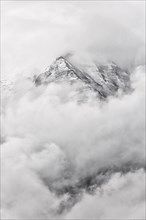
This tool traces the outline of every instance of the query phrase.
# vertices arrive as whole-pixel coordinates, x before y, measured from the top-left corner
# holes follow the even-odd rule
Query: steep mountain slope
[[[93,91],[97,93],[99,98],[105,98],[110,95],[115,95],[118,91],[124,92],[128,91],[128,90],[130,86],[130,77],[128,73],[120,68],[116,64],[112,63],[105,65],[95,65],[97,64],[93,63],[90,65],[85,65],[81,70],[73,65],[67,60],[63,57],[58,57],[46,71],[38,76],[34,78],[35,85],[39,85],[46,84],[53,82],[57,83],[66,82],[72,84],[79,83],[80,85],[80,91],[85,91],[89,90]]]

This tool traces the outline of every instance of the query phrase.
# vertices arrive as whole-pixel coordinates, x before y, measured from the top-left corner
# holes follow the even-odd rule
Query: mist
[[[3,142],[1,151],[2,155],[2,213],[3,219],[19,219],[26,218],[30,219],[67,218],[76,218],[80,219],[85,218],[110,218],[117,219],[118,215],[126,219],[144,218],[144,181],[142,181],[145,175],[144,133],[145,129],[144,118],[145,79],[144,68],[142,66],[135,69],[131,76],[132,85],[133,91],[127,94],[116,97],[111,97],[105,102],[100,101],[90,94],[88,101],[84,103],[78,103],[76,99],[72,99],[73,87],[70,85],[62,85],[53,83],[48,86],[35,87],[33,84],[27,92],[22,92],[27,84],[17,88],[14,94],[7,102],[2,111],[2,138]],[[115,213],[115,204],[117,208]],[[87,181],[90,177],[91,181]]]
[[[144,47],[145,43],[145,22],[144,1],[120,1],[116,2],[108,1],[94,1],[90,2],[86,1],[74,1],[76,2],[58,1],[49,2],[43,1],[38,2],[36,1],[4,1],[1,3],[2,7],[2,58],[2,76],[12,78],[16,75],[38,73],[42,71],[57,57],[71,52],[73,54],[72,61],[79,63],[88,63],[89,60],[103,63],[112,60],[122,67],[133,71],[134,68],[139,65],[143,65],[145,62],[144,54],[145,55]]]

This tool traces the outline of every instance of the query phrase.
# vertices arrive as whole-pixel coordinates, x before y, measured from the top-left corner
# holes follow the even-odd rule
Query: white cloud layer
[[[81,202],[75,205],[75,206],[68,215],[64,217],[67,219],[102,219],[106,220],[111,219],[115,220],[120,219],[131,220],[131,219],[135,220],[140,219],[145,219],[145,200],[144,196],[145,188],[144,181],[145,183],[145,172],[142,170],[140,170],[135,173],[129,173],[124,176],[118,173],[112,176],[112,177],[108,183],[98,190],[96,192],[94,196],[89,195],[85,194]]]
[[[2,115],[3,124],[2,131],[2,188],[2,214],[3,218],[20,219],[24,218],[29,219],[39,218],[37,219],[59,218],[63,216],[65,218],[82,218],[86,217],[103,219],[104,218],[112,218],[122,217],[126,219],[144,217],[144,173],[145,162],[144,131],[145,127],[144,122],[144,95],[145,81],[144,68],[138,67],[132,75],[132,85],[134,89],[132,93],[116,98],[109,98],[108,102],[102,103],[97,102],[93,97],[88,103],[79,104],[74,101],[66,101],[65,96],[72,94],[72,87],[52,84],[47,87],[33,87],[26,93],[21,94],[21,88],[26,87],[19,87],[14,96],[3,110]],[[77,188],[83,179],[96,176],[95,185],[104,178],[103,184],[100,191],[98,187],[96,193],[93,197],[84,192],[85,188],[84,183],[81,188]],[[70,190],[73,186],[77,192],[76,196],[70,197]],[[103,176],[101,170],[107,169],[112,175],[111,180],[108,174]],[[120,177],[120,175],[127,166],[130,173]],[[64,207],[67,211],[59,215],[59,211]],[[71,206],[78,201],[77,205],[70,211],[70,204]],[[113,175],[116,170],[121,173]],[[101,171],[101,176],[96,174]],[[136,172],[132,173],[136,168]]]

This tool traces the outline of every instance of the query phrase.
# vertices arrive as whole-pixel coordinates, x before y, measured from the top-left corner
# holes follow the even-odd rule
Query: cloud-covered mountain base
[[[72,86],[52,83],[48,86],[44,86],[36,87],[30,82],[23,81],[19,79],[15,85],[15,90],[12,96],[5,101],[5,96],[3,93],[2,120],[2,145],[1,150],[2,166],[1,170],[2,178],[2,219],[53,219],[51,218],[63,219],[145,219],[145,180],[145,153],[144,138],[145,126],[144,122],[145,84],[144,67],[138,67],[131,76],[133,92],[115,97],[110,97],[104,102],[98,100],[91,94],[86,102],[82,103],[70,98],[74,96],[74,90]]]

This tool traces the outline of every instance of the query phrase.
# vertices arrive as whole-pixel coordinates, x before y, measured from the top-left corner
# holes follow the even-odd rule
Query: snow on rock
[[[45,72],[40,74],[39,76],[34,76],[34,81],[36,86],[38,86],[44,84],[48,85],[50,82],[61,83],[59,82],[64,82],[72,84],[76,83],[80,83],[80,91],[83,90],[93,91],[97,93],[99,98],[105,98],[110,95],[115,95],[120,92],[125,92],[129,91],[130,85],[130,75],[124,70],[123,70],[114,63],[109,63],[106,65],[98,65],[94,63],[87,65],[84,66],[81,70],[73,65],[67,60],[63,57],[61,57],[63,56],[59,57],[47,68]]]

